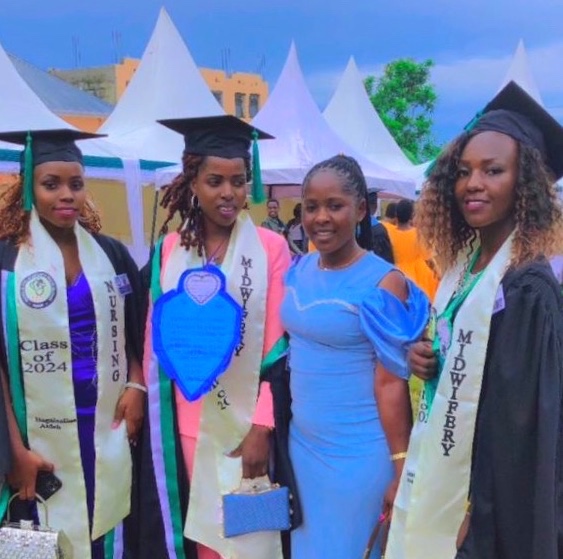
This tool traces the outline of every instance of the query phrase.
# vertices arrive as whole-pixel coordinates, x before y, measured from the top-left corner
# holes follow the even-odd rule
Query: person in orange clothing
[[[404,274],[421,288],[432,301],[439,281],[431,266],[431,258],[418,241],[416,228],[412,227],[412,220],[414,213],[414,203],[409,200],[401,200],[397,205],[397,226],[387,228],[394,254],[395,264]]]
[[[384,216],[381,222],[384,227],[388,230],[392,228],[396,228],[397,224],[397,212],[396,214],[397,206],[397,202],[389,202],[386,207]]]

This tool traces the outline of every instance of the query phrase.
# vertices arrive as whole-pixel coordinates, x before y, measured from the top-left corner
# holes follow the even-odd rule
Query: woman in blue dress
[[[367,205],[367,185],[359,165],[351,158],[340,155],[315,165],[306,176],[303,187],[303,226],[318,251],[305,256],[287,274],[282,319],[290,337],[292,416],[290,431],[290,450],[304,513],[304,524],[292,533],[292,559],[344,559],[361,558],[374,525],[382,512],[388,510],[394,498],[408,444],[412,416],[407,381],[406,353],[409,344],[419,336],[427,322],[429,304],[424,294],[389,264],[369,251],[371,231]],[[377,547],[370,557],[381,557]]]

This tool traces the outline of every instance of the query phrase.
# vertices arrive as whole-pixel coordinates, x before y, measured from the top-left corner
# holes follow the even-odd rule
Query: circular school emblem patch
[[[55,299],[57,292],[56,284],[53,278],[48,274],[44,272],[36,272],[25,278],[22,282],[20,288],[20,294],[23,301],[27,306],[36,309],[41,309],[50,305]]]

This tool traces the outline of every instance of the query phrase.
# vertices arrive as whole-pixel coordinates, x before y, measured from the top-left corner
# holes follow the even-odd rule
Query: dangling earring
[[[201,210],[197,196],[193,193],[190,200],[190,207],[188,211],[186,229],[188,230],[190,237],[190,242],[192,242],[197,234],[197,232],[200,228],[201,224]]]

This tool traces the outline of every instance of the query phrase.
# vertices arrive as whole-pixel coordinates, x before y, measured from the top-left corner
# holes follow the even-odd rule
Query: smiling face
[[[268,201],[267,206],[268,216],[273,219],[277,219],[279,215],[279,203],[275,200],[272,200]]]
[[[36,166],[34,170],[34,189],[35,207],[38,215],[45,226],[61,229],[73,228],[86,202],[86,194],[84,178],[84,168],[77,162],[47,162]]]
[[[514,139],[502,133],[487,131],[474,136],[467,144],[461,155],[458,170],[458,176],[455,186],[455,196],[459,210],[470,227],[483,231],[492,230],[510,232],[514,226],[515,191],[518,177],[518,144]]]
[[[322,256],[331,256],[332,260],[345,259],[356,247],[356,228],[367,212],[365,200],[359,201],[354,194],[346,192],[343,187],[343,179],[334,170],[324,169],[319,171],[312,176],[304,189],[302,208],[302,224],[308,236]]]
[[[246,185],[246,168],[244,160],[240,158],[229,159],[213,156],[207,156],[202,164],[196,177],[191,186],[193,194],[197,196],[206,224],[207,228],[230,229],[234,224],[240,212],[245,207],[247,194]]]

